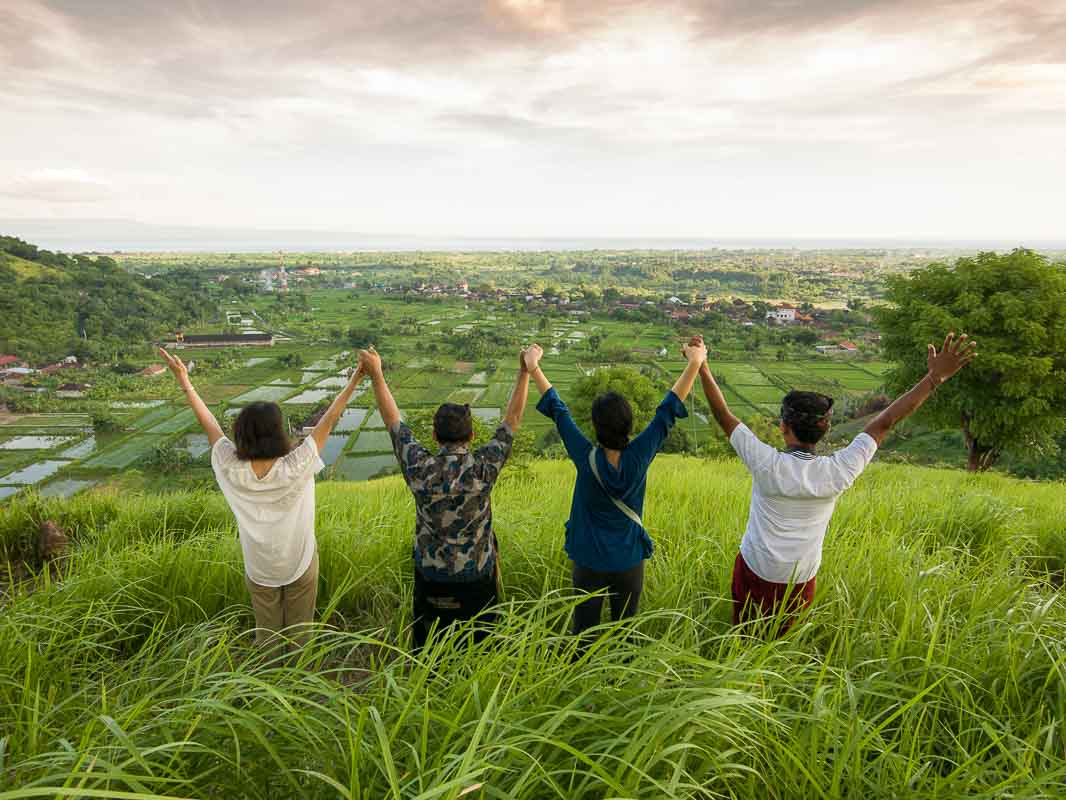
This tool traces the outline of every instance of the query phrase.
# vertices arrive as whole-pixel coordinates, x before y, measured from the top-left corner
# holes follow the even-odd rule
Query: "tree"
[[[948,331],[969,334],[979,345],[975,363],[938,389],[922,411],[931,422],[946,427],[961,426],[969,453],[969,470],[976,471],[989,469],[1005,450],[1028,452],[1053,448],[1055,441],[1066,429],[1066,264],[1054,264],[1035,252],[1019,249],[1008,254],[984,253],[949,264],[936,263],[907,275],[888,278],[886,296],[892,305],[875,310],[883,335],[884,354],[900,363],[889,384],[898,391],[910,386],[926,372],[926,343],[938,345]]]
[[[591,375],[579,378],[573,385],[571,407],[575,420],[590,438],[594,440],[594,433],[591,422],[591,407],[595,399],[606,392],[613,391],[623,395],[630,403],[634,416],[634,435],[643,429],[651,420],[662,397],[652,381],[647,377],[634,369],[626,367],[610,367],[597,370]]]
[[[597,353],[603,343],[604,337],[598,333],[594,333],[587,337],[587,342],[589,349],[592,353]]]

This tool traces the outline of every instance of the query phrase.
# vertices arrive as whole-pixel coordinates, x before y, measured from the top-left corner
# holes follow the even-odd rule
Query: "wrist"
[[[926,377],[930,382],[931,386],[935,389],[941,385],[944,381],[944,379],[939,377],[931,371],[927,373]]]

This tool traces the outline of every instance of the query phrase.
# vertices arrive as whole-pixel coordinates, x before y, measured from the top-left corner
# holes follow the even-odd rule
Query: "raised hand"
[[[521,355],[522,363],[525,369],[531,373],[536,371],[543,355],[543,350],[541,346],[537,344],[533,344],[522,351]]]
[[[939,353],[933,344],[927,345],[927,358],[928,372],[933,381],[938,385],[954,375],[976,357],[976,342],[969,339],[966,333],[956,338],[955,332],[949,332]]]
[[[186,366],[182,360],[178,357],[170,354],[163,347],[157,349],[170,370],[177,380],[180,387],[184,389],[192,385],[188,375],[188,371]]]
[[[382,372],[382,366],[381,357],[372,344],[368,349],[359,351],[359,368],[363,373],[371,376],[372,378],[381,376]]]
[[[689,363],[696,363],[702,365],[707,359],[707,348],[701,336],[694,336],[687,345],[682,346],[682,354]]]

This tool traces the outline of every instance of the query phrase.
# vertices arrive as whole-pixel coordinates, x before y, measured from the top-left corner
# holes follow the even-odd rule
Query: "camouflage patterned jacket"
[[[409,427],[401,422],[390,429],[393,445],[403,476],[415,499],[416,521],[414,548],[414,564],[424,578],[433,581],[474,581],[489,574],[495,569],[496,549],[492,528],[491,491],[512,449],[513,433],[507,423],[501,424],[490,441],[473,453],[465,446],[445,446],[435,456],[420,444]]]

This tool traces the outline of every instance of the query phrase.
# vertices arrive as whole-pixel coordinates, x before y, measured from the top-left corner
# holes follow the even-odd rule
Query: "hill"
[[[13,237],[0,236],[0,352],[13,353],[33,362],[56,359],[71,353],[113,357],[116,351],[125,352],[175,328],[195,322],[213,308],[198,277],[191,281],[153,281],[124,271],[109,257],[70,256],[43,250]]]
[[[750,483],[740,463],[664,456],[655,463],[649,484],[647,521],[657,544],[641,614],[629,639],[614,633],[577,662],[565,625],[572,603],[562,537],[573,478],[571,465],[554,461],[509,473],[493,495],[508,607],[496,636],[474,650],[457,649],[449,638],[417,660],[407,656],[402,631],[409,622],[412,502],[399,479],[319,486],[318,525],[322,579],[319,610],[329,623],[299,664],[263,664],[248,656],[250,618],[233,520],[218,492],[148,496],[89,493],[64,503],[27,498],[0,509],[0,543],[15,562],[28,553],[34,523],[52,517],[70,529],[75,547],[65,572],[10,587],[0,617],[0,729],[4,730],[2,778],[15,797],[43,796],[75,784],[84,796],[449,798],[463,796],[520,798],[1056,796],[1066,775],[1064,749],[1066,612],[1060,594],[1066,557],[1060,486],[913,467],[875,465],[842,500],[831,527],[814,610],[784,641],[767,643],[729,630],[729,573],[746,515]]]

